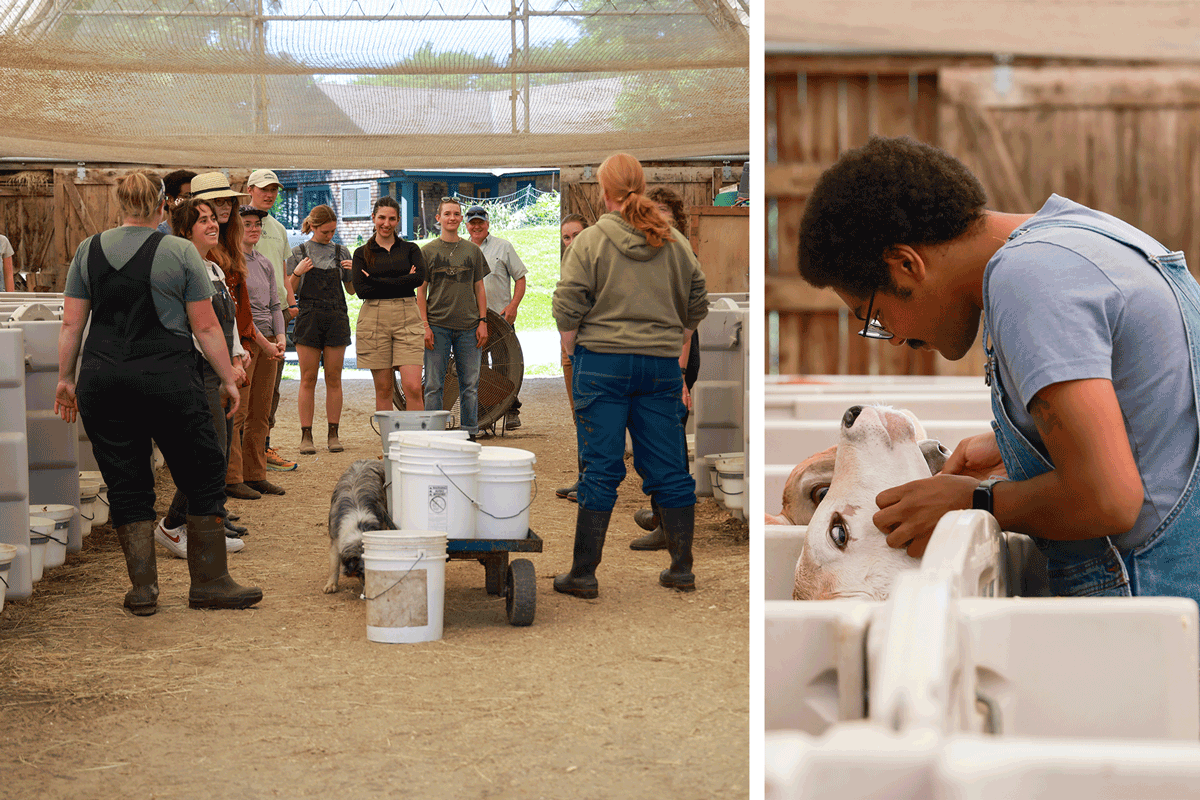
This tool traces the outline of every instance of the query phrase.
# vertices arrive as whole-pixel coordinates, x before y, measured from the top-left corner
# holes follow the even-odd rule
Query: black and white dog
[[[378,460],[363,460],[354,461],[340,478],[333,491],[329,516],[330,554],[330,576],[324,588],[325,593],[337,593],[339,579],[341,575],[362,578],[364,574],[362,535],[363,531],[392,530],[396,527],[387,510],[384,464]]]

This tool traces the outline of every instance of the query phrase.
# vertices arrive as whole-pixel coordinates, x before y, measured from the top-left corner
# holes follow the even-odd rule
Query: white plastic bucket
[[[391,449],[400,443],[400,436],[412,433],[424,434],[428,437],[442,437],[448,439],[458,439],[465,441],[470,438],[470,434],[459,429],[454,431],[391,431],[385,438],[388,444],[383,451],[383,468],[385,479],[388,483],[388,511],[392,519],[396,518],[396,506],[392,505],[391,487],[396,482],[396,469],[392,463]],[[377,414],[390,414],[390,411],[377,411]],[[424,411],[412,411],[412,414],[424,414]],[[450,414],[450,411],[443,411],[443,414]]]
[[[81,477],[79,482],[80,486],[80,513],[84,536],[89,535],[95,523],[97,507],[101,505],[98,501],[100,483],[96,481],[87,479]]]
[[[406,643],[438,640],[442,638],[444,615],[446,536],[442,531],[417,530],[391,530],[363,532],[364,592],[367,603],[366,614],[367,638],[371,641],[387,643]]]
[[[375,425],[380,434],[382,450],[386,456],[390,446],[389,434],[399,431],[444,431],[448,424],[451,412],[444,410],[418,411],[392,411],[377,411],[374,416]]]
[[[30,516],[29,523],[31,579],[35,583],[41,580],[46,566],[48,545],[55,526],[55,520],[47,517]]]
[[[721,505],[725,504],[724,494],[718,484],[719,478],[716,473],[716,462],[719,460],[739,457],[744,458],[744,452],[730,452],[726,453],[710,454],[702,457],[701,462],[701,467],[707,471],[710,485],[712,489],[714,500]]]
[[[535,478],[533,467],[537,458],[532,452],[516,448],[485,446],[480,451],[476,519],[476,538],[509,540],[526,538],[529,530],[529,509],[532,503]]]
[[[733,510],[745,509],[745,461],[743,457],[732,458],[718,459],[713,467],[717,478],[713,483],[715,497],[718,490],[722,493],[724,507]]]
[[[50,541],[47,545],[45,567],[50,568],[65,564],[70,524],[78,510],[76,506],[64,504],[37,504],[28,506],[30,515],[52,519],[55,523],[50,534]]]
[[[468,441],[420,433],[403,433],[393,445],[389,454],[393,462],[392,507],[399,510],[394,520],[402,530],[423,530],[444,531],[450,539],[474,539],[476,534],[474,500],[477,496],[480,444]]]
[[[12,564],[17,554],[17,547],[6,543],[0,543],[0,580],[4,588],[0,592],[0,612],[2,612],[8,587],[13,582],[10,578]]]
[[[99,483],[99,489],[94,506],[94,518],[90,523],[92,527],[101,527],[107,523],[109,518],[109,509],[107,491],[107,486],[100,471],[80,471],[81,480],[91,480]]]

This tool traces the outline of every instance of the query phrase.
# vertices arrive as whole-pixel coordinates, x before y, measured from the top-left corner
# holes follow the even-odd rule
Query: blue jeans
[[[481,351],[476,342],[476,327],[458,331],[431,325],[434,338],[434,349],[424,351],[425,388],[424,393],[425,408],[435,410],[443,408],[443,389],[452,350],[455,359],[460,399],[460,428],[474,435],[478,433],[478,384],[480,375]]]
[[[686,439],[683,426],[682,377],[677,358],[624,354],[597,353],[577,345],[573,359],[573,391],[577,424],[578,448],[584,467],[578,490],[578,505],[590,511],[611,511],[617,499],[617,488],[627,473],[624,462],[625,432],[628,427],[632,441],[635,468],[643,481],[643,492],[652,496],[660,508],[681,508],[696,505],[694,478],[687,471]]]

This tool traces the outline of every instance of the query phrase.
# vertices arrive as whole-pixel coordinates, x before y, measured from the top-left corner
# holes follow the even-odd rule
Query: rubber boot
[[[588,599],[598,597],[598,583],[595,577],[595,572],[600,562],[608,525],[611,517],[611,511],[591,511],[579,506],[577,516],[572,566],[570,571],[556,576],[553,582],[554,589],[558,592]]]
[[[629,546],[631,550],[646,551],[653,551],[667,549],[667,543],[656,504],[652,501],[652,509],[639,509],[634,516],[635,523],[644,530],[651,531],[646,535],[639,537],[631,541]]]
[[[190,608],[221,609],[239,609],[254,605],[262,599],[262,591],[257,587],[245,587],[235,583],[227,571],[227,549],[224,522],[220,515],[188,516],[187,551],[190,579],[189,604]]]
[[[315,454],[316,450],[312,435],[312,427],[301,427],[302,435],[298,453],[302,454]]]
[[[127,593],[124,600],[124,606],[137,616],[148,616],[156,613],[159,590],[157,579],[154,532],[155,526],[154,520],[129,523],[117,527],[116,532],[124,554],[132,587]]]
[[[682,508],[660,508],[662,524],[671,558],[671,566],[660,573],[660,584],[665,587],[687,592],[696,590],[693,569],[692,545],[694,532],[694,505]]]
[[[344,448],[341,444],[338,435],[338,431],[339,423],[328,423],[328,435],[327,446],[329,451],[334,453],[343,452]]]

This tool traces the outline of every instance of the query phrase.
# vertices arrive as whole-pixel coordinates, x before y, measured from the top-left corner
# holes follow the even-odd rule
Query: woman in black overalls
[[[196,369],[196,356],[189,333],[194,332],[207,356],[216,364],[232,414],[239,401],[234,375],[211,301],[212,287],[193,245],[154,231],[166,208],[162,183],[154,174],[138,171],[120,180],[117,192],[124,224],[88,238],[80,244],[68,273],[59,343],[60,361],[55,410],[67,423],[80,416],[108,489],[111,516],[125,556],[132,587],[123,604],[135,614],[145,616],[156,612],[158,591],[154,544],[154,476],[150,459],[152,439],[158,443],[176,482],[188,495],[192,515],[188,517],[189,605],[194,608],[244,608],[261,600],[259,588],[238,586],[227,573],[224,525],[219,514],[224,505],[224,459],[216,441]],[[76,363],[89,317],[91,322],[77,384]]]
[[[326,409],[328,428],[327,447],[330,452],[343,452],[338,433],[342,401],[341,375],[345,350],[352,342],[344,288],[354,295],[351,254],[343,246],[331,243],[337,224],[337,216],[328,205],[317,205],[302,222],[301,231],[312,234],[311,240],[294,248],[286,263],[287,278],[295,294],[299,308],[293,335],[301,373],[298,395],[298,412],[301,428],[300,454],[314,454],[316,450],[312,435],[315,400],[315,388],[319,370],[323,362],[326,391]]]

